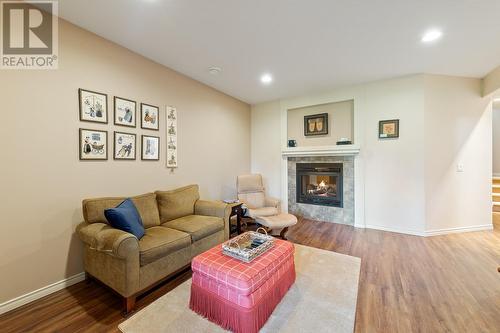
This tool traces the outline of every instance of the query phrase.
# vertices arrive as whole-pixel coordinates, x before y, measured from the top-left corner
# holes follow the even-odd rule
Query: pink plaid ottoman
[[[222,254],[221,246],[219,245],[199,255],[192,260],[191,266],[193,270],[190,303],[190,308],[194,311],[226,329],[239,333],[250,333],[257,332],[265,323],[274,309],[284,296],[295,280],[294,247],[292,243],[276,239],[272,248],[250,263],[245,263]]]

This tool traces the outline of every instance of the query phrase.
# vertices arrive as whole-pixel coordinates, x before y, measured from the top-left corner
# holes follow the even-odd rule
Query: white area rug
[[[358,258],[296,244],[295,261],[297,278],[294,284],[276,308],[261,332],[353,332],[354,327],[359,274],[360,270],[360,259]],[[123,333],[198,332],[227,332],[221,328],[193,312],[188,308],[191,280],[188,280],[167,294],[163,296],[118,326]]]

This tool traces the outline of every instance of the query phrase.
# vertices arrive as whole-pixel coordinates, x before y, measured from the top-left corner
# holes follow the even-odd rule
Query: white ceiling
[[[430,73],[474,77],[482,77],[500,63],[500,0],[175,0],[63,0],[58,2],[60,16],[82,27],[206,84],[249,103],[256,103],[351,84],[416,73]],[[422,45],[419,38],[428,29],[435,27],[443,29],[443,39],[432,45]],[[273,73],[274,81],[270,86],[263,86],[258,79],[263,72]],[[216,76],[207,73],[210,66],[222,67],[222,73]]]

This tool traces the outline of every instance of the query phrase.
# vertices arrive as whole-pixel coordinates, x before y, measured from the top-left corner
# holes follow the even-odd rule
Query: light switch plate
[[[464,165],[462,163],[458,163],[456,167],[457,172],[464,172]]]

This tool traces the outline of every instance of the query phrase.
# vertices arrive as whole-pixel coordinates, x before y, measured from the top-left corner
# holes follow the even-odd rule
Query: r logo
[[[1,1],[1,8],[2,48],[1,52],[2,56],[2,68],[9,68],[40,69],[42,68],[53,69],[57,68],[57,1],[36,1],[31,2],[27,1]]]
[[[52,21],[53,3],[40,3],[35,7],[29,3],[12,3],[2,3],[3,41],[3,54],[52,54],[53,41],[52,34]]]

